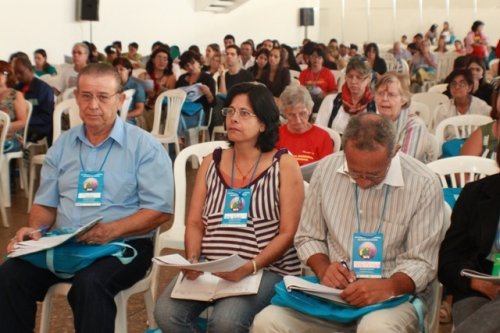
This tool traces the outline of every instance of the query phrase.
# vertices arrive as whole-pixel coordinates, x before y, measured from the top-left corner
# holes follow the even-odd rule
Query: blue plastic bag
[[[315,317],[327,320],[343,323],[347,323],[355,320],[370,312],[386,308],[394,307],[410,300],[410,294],[405,294],[391,299],[384,302],[362,307],[343,306],[302,292],[293,290],[288,292],[283,281],[275,284],[275,294],[271,300],[272,304],[293,309],[299,312]],[[319,283],[319,279],[315,277],[302,277],[311,282]]]

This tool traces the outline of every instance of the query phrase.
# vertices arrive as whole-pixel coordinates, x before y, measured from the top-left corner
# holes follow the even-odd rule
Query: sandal
[[[439,312],[439,319],[441,324],[447,324],[451,322],[452,320],[452,311],[451,306],[448,302],[444,301],[442,301]]]

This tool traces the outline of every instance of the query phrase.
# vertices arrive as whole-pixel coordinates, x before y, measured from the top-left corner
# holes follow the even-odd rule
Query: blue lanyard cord
[[[243,188],[248,188],[254,177],[259,163],[262,155],[262,152],[260,152],[259,156],[254,166],[252,174],[247,185],[248,186],[243,186]],[[234,174],[235,158],[236,152],[235,154],[235,150],[233,147],[233,154],[231,170],[231,182],[230,184],[231,188],[234,188]]]
[[[102,169],[110,153],[112,147],[114,143],[114,141],[112,141],[108,150],[100,167],[98,171],[102,171]],[[80,141],[79,153],[79,157],[82,171],[86,171],[83,163],[82,156],[82,142]]]
[[[384,185],[385,188],[384,193],[384,198],[383,207],[380,215],[380,219],[378,227],[375,233],[379,233],[385,216],[385,212],[386,208],[388,193],[388,185]],[[356,215],[358,228],[358,232],[361,232],[361,219],[359,207],[358,190],[358,186],[359,185],[355,184],[355,197]]]

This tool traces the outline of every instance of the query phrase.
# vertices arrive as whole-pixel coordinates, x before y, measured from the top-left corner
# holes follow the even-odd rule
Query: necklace
[[[249,179],[248,184],[250,184],[250,183],[254,177],[259,162],[262,155],[262,153],[259,154],[259,156],[254,164],[249,168],[248,172],[244,173],[238,165],[236,161],[235,154],[236,156],[234,149],[233,152],[233,167],[235,166],[237,170],[242,177],[242,184],[244,185],[246,184],[246,180],[252,171],[252,174]],[[231,187],[233,187],[233,175],[234,171],[232,169],[231,176]]]

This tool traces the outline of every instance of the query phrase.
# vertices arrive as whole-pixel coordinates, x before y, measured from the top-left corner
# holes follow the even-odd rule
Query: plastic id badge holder
[[[363,233],[357,232],[353,234],[352,265],[352,271],[355,273],[357,278],[382,278],[382,265],[383,243],[383,233]]]
[[[77,197],[75,203],[76,206],[101,206],[102,202],[102,196],[104,181],[104,172],[100,171],[81,171],[79,175],[78,185],[77,192]]]
[[[252,190],[249,188],[244,188],[240,189],[228,189],[226,192],[223,214],[222,223],[223,226],[241,227],[246,227],[248,222],[248,217],[249,209],[251,201]]]

